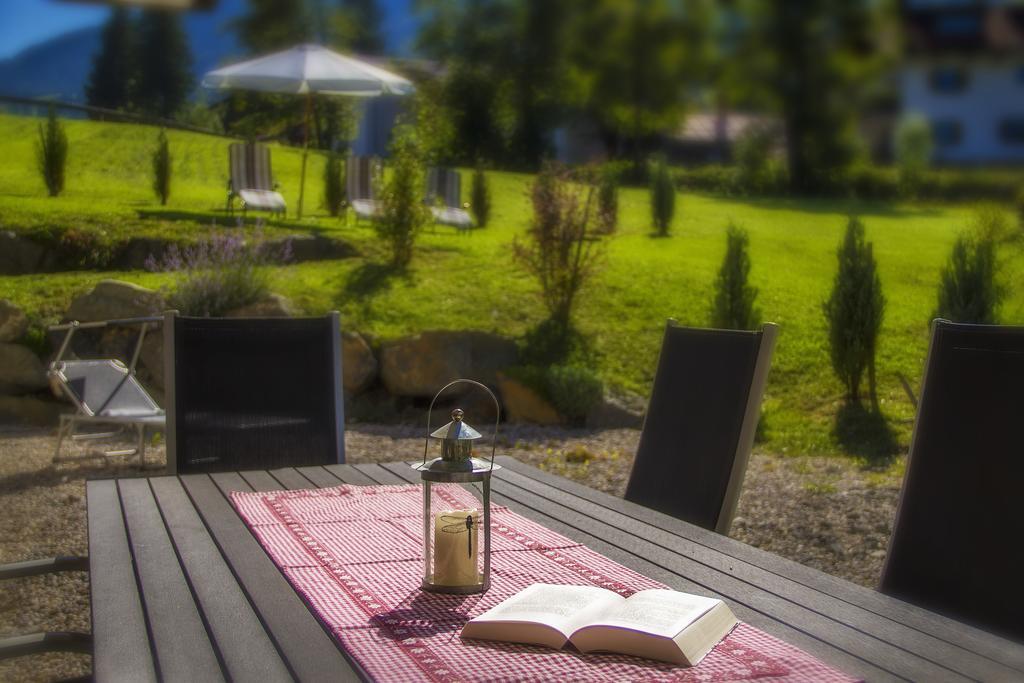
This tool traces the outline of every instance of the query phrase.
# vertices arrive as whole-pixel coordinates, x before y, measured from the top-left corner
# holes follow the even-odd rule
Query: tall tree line
[[[192,58],[187,38],[176,13],[162,10],[145,10],[136,17],[125,7],[116,7],[102,30],[100,48],[95,57],[86,87],[86,98],[89,105],[111,109],[137,112],[169,119],[181,110],[193,88],[194,80],[191,72]]]
[[[481,155],[499,162],[535,165],[550,152],[551,133],[557,126],[583,121],[596,127],[610,155],[639,161],[648,155],[657,136],[680,128],[687,112],[697,108],[741,107],[775,114],[783,124],[792,187],[798,192],[815,192],[839,178],[859,152],[853,124],[880,66],[881,42],[887,34],[880,22],[892,19],[892,0],[733,0],[727,3],[695,0],[417,0],[422,23],[418,44],[422,53],[444,64],[442,99],[456,123],[458,154],[468,162]]]

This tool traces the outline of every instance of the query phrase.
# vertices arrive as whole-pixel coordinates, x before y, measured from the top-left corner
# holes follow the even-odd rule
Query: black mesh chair
[[[180,473],[258,469],[344,463],[344,424],[339,316],[336,312],[322,318],[220,319],[182,317],[168,311],[165,321],[165,379],[167,414],[167,456],[169,470]]]
[[[734,515],[760,413],[760,407],[778,327],[768,322],[760,332],[688,328],[668,321],[648,409],[625,498],[722,534],[727,534]]]
[[[903,488],[880,585],[881,591],[965,622],[1024,641],[1024,447],[1020,438],[1024,415],[1024,328],[960,324],[935,320]]]

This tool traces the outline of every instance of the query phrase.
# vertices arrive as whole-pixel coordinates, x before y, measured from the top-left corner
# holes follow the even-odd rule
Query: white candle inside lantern
[[[479,510],[474,509],[448,510],[437,513],[434,520],[434,559],[433,582],[438,585],[457,586],[471,585],[478,582],[478,530],[480,518]]]

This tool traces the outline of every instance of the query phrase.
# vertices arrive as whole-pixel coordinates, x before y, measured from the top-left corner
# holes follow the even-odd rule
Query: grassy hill
[[[725,248],[724,229],[730,218],[744,225],[750,232],[753,280],[765,320],[779,322],[781,331],[768,389],[760,449],[779,453],[868,455],[908,441],[912,411],[896,375],[903,373],[917,389],[927,342],[928,321],[935,306],[938,273],[954,237],[970,220],[971,206],[923,206],[826,200],[738,199],[680,194],[671,238],[652,237],[647,192],[625,188],[620,195],[620,228],[607,245],[600,276],[579,302],[578,325],[593,341],[598,371],[610,386],[647,393],[666,317],[697,326],[707,323],[713,281]],[[314,154],[309,167],[305,222],[271,222],[270,232],[325,232],[355,243],[363,257],[299,264],[274,269],[275,287],[311,314],[339,308],[346,326],[384,339],[432,328],[473,328],[519,337],[545,315],[534,282],[510,260],[510,244],[529,225],[528,175],[491,173],[494,206],[491,226],[464,236],[442,227],[421,236],[411,270],[405,275],[391,274],[371,228],[327,218],[320,207],[322,158]],[[170,132],[175,178],[169,207],[159,208],[151,190],[149,156],[157,131],[141,126],[69,121],[70,163],[66,195],[48,199],[34,167],[33,144],[37,120],[0,115],[0,227],[17,230],[100,230],[122,235],[171,235],[190,240],[209,232],[211,220],[223,219],[228,140],[208,136]],[[821,307],[833,280],[836,246],[850,213],[860,215],[874,246],[888,303],[878,359],[884,425],[843,407],[840,386],[831,373]],[[13,299],[41,320],[60,314],[75,293],[110,275],[156,287],[167,283],[167,276],[142,272],[115,273],[75,272],[0,278],[0,297]],[[1001,246],[1003,275],[1012,292],[1002,314],[1005,322],[1024,322],[1024,254],[1018,242]],[[290,207],[297,202],[300,152],[274,145],[273,167]]]

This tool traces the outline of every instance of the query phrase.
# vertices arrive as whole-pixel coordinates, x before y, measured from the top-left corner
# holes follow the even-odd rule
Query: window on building
[[[934,140],[937,146],[942,147],[949,147],[958,145],[961,142],[963,133],[962,129],[962,125],[958,120],[945,119],[932,122],[932,131]]]
[[[1024,117],[1002,119],[999,125],[999,136],[1001,141],[1007,144],[1014,145],[1024,145]]]
[[[932,90],[943,93],[958,93],[963,91],[967,85],[967,72],[962,68],[954,66],[935,67],[931,72],[929,80]]]

